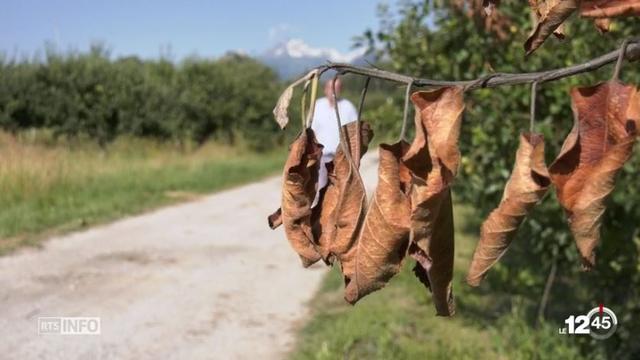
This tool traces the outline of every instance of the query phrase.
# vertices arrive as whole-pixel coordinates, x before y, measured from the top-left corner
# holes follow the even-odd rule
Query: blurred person
[[[320,166],[318,184],[318,190],[312,206],[316,205],[319,199],[319,193],[327,184],[328,180],[326,164],[332,161],[340,141],[340,136],[336,116],[336,106],[333,94],[335,81],[335,96],[338,100],[337,107],[342,125],[356,121],[358,116],[355,106],[349,100],[340,98],[342,83],[340,78],[335,78],[326,82],[324,88],[324,97],[317,100],[313,117],[312,128],[314,131],[318,142],[324,146]]]

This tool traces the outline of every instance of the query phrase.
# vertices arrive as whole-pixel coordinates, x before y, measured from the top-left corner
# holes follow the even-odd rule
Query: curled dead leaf
[[[321,190],[318,203],[314,209],[314,215],[313,228],[314,238],[316,242],[316,247],[326,264],[333,264],[334,258],[330,252],[331,239],[335,236],[335,212],[340,196],[340,181],[338,180],[333,161],[326,164],[327,170],[327,185]]]
[[[268,222],[269,226],[271,229],[275,229],[281,225],[282,225],[282,212],[281,208],[278,208],[275,212],[268,216]]]
[[[343,128],[346,132],[349,143],[348,148],[351,152],[354,164],[350,163],[341,146],[337,149],[334,161],[334,167],[337,190],[339,194],[333,215],[333,232],[327,242],[330,256],[338,259],[345,279],[350,278],[354,270],[356,240],[364,219],[366,208],[366,190],[358,170],[360,163],[360,157],[366,152],[367,146],[374,133],[368,127],[362,126],[363,133],[361,147],[356,146],[355,127],[351,128],[349,124]]]
[[[294,86],[292,85],[285,89],[279,98],[273,111],[274,116],[276,121],[279,125],[281,129],[285,128],[289,121],[288,114],[288,109],[290,105],[293,95]]]
[[[597,18],[593,20],[595,26],[598,31],[602,34],[606,33],[610,31],[611,24],[612,22],[610,18]]]
[[[291,245],[301,258],[303,266],[307,267],[316,262],[321,258],[314,245],[311,223],[312,210],[311,206],[316,194],[320,159],[322,152],[322,145],[318,144],[312,129],[305,129],[291,145],[289,155],[285,164],[283,178],[281,215],[286,235]]]
[[[640,92],[637,88],[633,87],[629,91],[629,105],[627,109],[626,118],[629,120],[635,121],[635,129],[637,129],[636,134],[638,137],[640,134]]]
[[[583,269],[590,270],[595,264],[595,255],[594,250],[600,240],[600,229],[605,207],[605,200],[614,189],[615,177],[617,173],[631,155],[637,132],[638,117],[629,119],[629,115],[638,116],[637,105],[640,100],[637,89],[633,86],[621,84],[616,80],[591,87],[573,88],[571,93],[574,116],[574,126],[564,143],[559,155],[549,169],[552,181],[557,189],[557,196],[568,217],[568,221],[582,259]]]
[[[467,283],[472,286],[478,286],[488,271],[505,253],[524,219],[530,211],[545,195],[551,182],[547,168],[544,161],[544,140],[541,134],[525,133],[520,135],[520,144],[516,154],[515,164],[511,175],[506,185],[500,204],[489,216],[482,225],[481,232],[481,237],[474,253],[467,278]]]
[[[540,6],[541,6],[538,2],[538,0],[528,0],[530,10],[531,10],[532,17],[537,21],[540,19],[541,15]]]
[[[527,56],[534,52],[538,48],[539,48],[550,35],[555,32],[572,13],[577,10],[580,2],[579,0],[552,0],[547,3],[543,9],[538,2],[538,7],[541,13],[541,17],[534,30],[527,40],[524,45],[525,51]],[[559,35],[563,36],[563,32]]]
[[[414,272],[418,278],[430,289],[437,315],[442,316],[451,316],[455,314],[455,306],[452,288],[454,253],[454,225],[451,193],[449,189],[434,197],[430,200],[422,203],[425,208],[433,208],[433,213],[420,220],[412,218],[412,231],[418,226],[425,227],[424,231],[417,231],[418,235],[431,234],[425,249],[417,242],[410,254],[416,261]],[[428,279],[427,285],[423,279]],[[412,233],[412,237],[416,236]]]
[[[302,83],[305,83],[305,90],[309,84],[311,87],[311,106],[310,113],[312,113],[314,108],[317,85],[319,74],[319,69],[313,69],[306,74],[289,85],[281,94],[273,110],[273,113],[276,121],[279,125],[281,129],[285,128],[289,121],[288,115],[288,111],[293,95],[294,88]]]
[[[457,172],[460,156],[457,144],[464,105],[462,89],[457,87],[446,87],[433,91],[416,92],[410,97],[416,108],[416,133],[414,141],[403,159],[412,176],[411,209],[411,241],[415,244],[409,252],[417,261],[417,266],[424,268],[415,274],[426,273],[436,309],[438,315],[449,316],[455,312],[451,285],[453,273],[454,239],[453,218],[450,186]]]
[[[531,10],[535,13],[538,13],[540,4],[539,6],[538,0],[528,0],[529,6]]]
[[[539,1],[535,0],[532,1],[530,0],[529,4],[537,24],[543,19],[547,17],[551,9],[553,9],[561,0],[543,0]],[[564,39],[565,35],[565,29],[564,24],[560,24],[553,32],[556,37],[560,39]]]
[[[357,123],[353,122],[343,126],[343,130],[347,136],[349,146],[355,165],[354,170],[339,145],[333,161],[327,164],[328,183],[324,190],[319,206],[315,206],[319,210],[318,219],[314,224],[314,231],[317,247],[325,262],[332,263],[335,257],[345,254],[351,247],[355,240],[361,219],[359,214],[364,212],[365,193],[363,184],[358,171],[360,159],[366,151],[369,143],[373,137],[373,132],[367,122],[361,122],[360,129],[360,146],[358,150],[356,131]]]
[[[401,159],[410,145],[403,141],[391,145],[381,144],[379,150],[378,184],[366,214],[363,226],[355,246],[355,257],[354,270],[352,276],[346,279],[345,300],[352,304],[368,294],[383,287],[400,269],[407,252],[409,245],[410,213],[411,209],[408,195],[411,184],[409,170],[403,165]]]
[[[599,18],[609,18],[631,16],[636,16],[640,15],[640,0],[583,0],[580,9],[580,15],[584,17]]]

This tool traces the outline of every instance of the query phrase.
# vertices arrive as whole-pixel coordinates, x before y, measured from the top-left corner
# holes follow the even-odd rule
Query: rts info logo
[[[566,327],[560,328],[559,330],[559,334],[568,335],[589,335],[593,338],[603,340],[608,338],[614,334],[617,328],[618,322],[615,313],[610,309],[600,304],[600,306],[594,308],[585,315],[572,315],[565,319]]]

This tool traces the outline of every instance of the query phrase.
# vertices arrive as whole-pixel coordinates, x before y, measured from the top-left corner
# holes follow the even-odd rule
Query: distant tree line
[[[86,53],[61,53],[47,50],[43,59],[28,61],[0,59],[0,128],[12,132],[35,128],[47,128],[57,137],[63,136],[69,138],[89,137],[104,146],[120,135],[202,143],[210,138],[232,144],[243,141],[255,148],[267,147],[276,140],[277,127],[272,119],[271,111],[282,86],[273,70],[251,58],[239,55],[228,55],[215,60],[192,58],[177,64],[165,59],[144,60],[134,57],[112,59],[103,47],[96,46]]]

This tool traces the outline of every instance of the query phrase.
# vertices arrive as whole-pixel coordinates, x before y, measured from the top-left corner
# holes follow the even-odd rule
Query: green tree
[[[613,339],[603,342],[579,338],[586,355],[622,358],[640,357],[640,344],[630,339],[640,331],[640,239],[638,235],[640,212],[640,186],[637,180],[640,159],[637,146],[635,156],[619,175],[616,189],[608,204],[596,269],[589,273],[581,273],[576,249],[562,212],[554,195],[549,195],[524,224],[506,256],[489,274],[486,286],[493,291],[506,293],[509,297],[522,299],[528,306],[529,320],[533,325],[544,283],[554,262],[558,269],[547,312],[548,321],[561,325],[567,315],[582,312],[602,303],[616,310],[623,325],[619,327]],[[479,6],[480,1],[401,1],[396,11],[385,5],[379,7],[380,24],[378,29],[366,31],[356,43],[367,44],[381,55],[382,66],[399,72],[436,79],[468,80],[493,72],[528,72],[577,64],[615,49],[623,39],[640,34],[640,22],[634,19],[618,20],[611,33],[600,36],[590,21],[573,17],[569,23],[565,42],[551,39],[528,59],[524,58],[523,44],[532,26],[526,1],[502,1],[499,20],[488,24]],[[475,91],[467,95],[467,106],[461,138],[462,164],[455,189],[458,201],[474,204],[479,219],[484,218],[498,203],[513,164],[519,133],[528,128],[530,89],[525,85]],[[594,73],[551,83],[542,84],[539,88],[536,130],[545,134],[548,164],[552,161],[573,123],[568,91],[571,86],[592,84],[611,77],[611,67]],[[637,67],[626,65],[623,80],[640,85],[640,72]],[[400,118],[378,114],[376,122],[398,122]],[[465,304],[463,298],[458,300],[462,309],[472,310],[473,304]],[[508,310],[496,305],[496,309],[474,309],[482,312],[494,310],[504,313]]]

